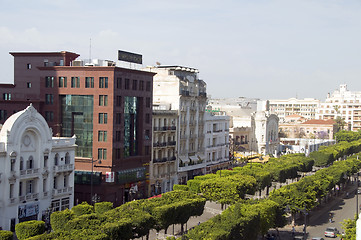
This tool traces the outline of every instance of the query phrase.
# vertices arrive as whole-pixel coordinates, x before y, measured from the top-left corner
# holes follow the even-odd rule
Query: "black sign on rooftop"
[[[140,64],[142,64],[142,55],[134,53],[124,51],[120,50],[118,50],[118,60],[123,61],[135,63]]]

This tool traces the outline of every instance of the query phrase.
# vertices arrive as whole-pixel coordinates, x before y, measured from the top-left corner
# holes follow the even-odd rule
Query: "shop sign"
[[[113,183],[114,181],[114,172],[106,172],[106,182]]]
[[[23,205],[19,206],[18,211],[18,217],[19,219],[31,216],[36,215],[39,213],[39,207],[38,203],[34,203],[34,204]]]

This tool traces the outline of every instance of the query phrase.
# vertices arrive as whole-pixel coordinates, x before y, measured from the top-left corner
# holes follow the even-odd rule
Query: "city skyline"
[[[3,0],[0,4],[0,57],[2,77],[0,82],[8,83],[13,81],[13,58],[8,52],[25,51],[70,51],[80,54],[80,59],[94,58],[116,60],[118,49],[143,54],[143,67],[154,65],[159,62],[165,65],[180,65],[199,69],[201,78],[207,83],[207,93],[215,98],[236,97],[252,97],[264,99],[307,98],[316,98],[322,101],[341,84],[347,84],[350,91],[361,91],[361,71],[358,66],[361,60],[360,33],[361,18],[360,14],[361,4],[357,1],[289,1],[283,0],[261,1],[224,1],[222,5],[215,1],[184,1],[180,2],[156,1],[108,1],[104,4],[80,0],[53,2],[39,0],[31,2]]]

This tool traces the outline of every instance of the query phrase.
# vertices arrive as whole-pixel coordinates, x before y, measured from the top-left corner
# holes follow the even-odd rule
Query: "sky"
[[[340,84],[347,84],[350,91],[361,91],[361,1],[357,0],[212,0],[115,0],[101,1],[79,0],[0,0],[0,82],[6,83],[13,82],[13,58],[8,52],[37,51],[69,51],[81,54],[80,59],[96,58],[100,59],[117,60],[117,50],[123,50],[143,54],[143,67],[154,65],[159,62],[163,65],[178,65],[199,69],[199,77],[207,83],[207,93],[214,98],[247,97],[266,99],[285,99],[293,97],[325,99],[328,93],[338,89]]]

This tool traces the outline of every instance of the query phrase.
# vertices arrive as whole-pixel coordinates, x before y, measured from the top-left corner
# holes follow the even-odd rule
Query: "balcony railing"
[[[166,144],[169,146],[175,146],[176,145],[176,141],[170,141]]]
[[[158,143],[153,143],[153,147],[166,147],[167,146],[167,142],[160,142],[162,143],[156,142]]]
[[[35,168],[37,169],[31,169],[21,170],[20,173],[20,178],[32,177],[38,174],[39,172],[39,168]]]
[[[57,189],[53,189],[52,192],[53,196],[60,196],[58,195],[68,194],[72,192],[72,187],[65,187],[67,188]]]
[[[74,164],[67,164],[63,165],[58,165],[53,167],[54,171],[59,172],[73,171],[74,169]]]
[[[33,200],[38,199],[39,195],[38,193],[30,193],[28,194],[24,195],[26,196],[20,196],[19,199],[20,202]]]

